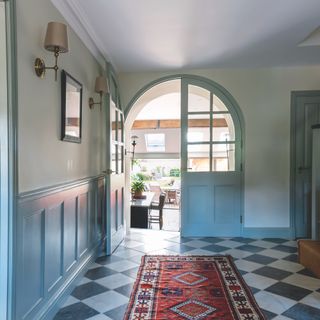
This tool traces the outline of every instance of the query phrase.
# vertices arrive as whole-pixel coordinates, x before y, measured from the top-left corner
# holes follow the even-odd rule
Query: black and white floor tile
[[[297,320],[315,320],[320,319],[320,280],[315,277],[298,262],[297,257],[296,241],[281,239],[262,239],[258,240],[238,237],[234,238],[180,238],[178,233],[161,231],[134,229],[126,238],[111,257],[101,256],[91,266],[53,320],[111,320],[122,320],[137,273],[141,257],[145,254],[198,254],[202,255],[223,254],[229,254],[233,256],[236,264],[244,279],[251,289],[258,303],[266,315],[267,319],[280,320],[292,319]]]

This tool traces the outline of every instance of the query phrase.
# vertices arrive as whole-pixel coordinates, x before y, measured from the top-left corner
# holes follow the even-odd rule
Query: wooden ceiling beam
[[[180,125],[180,120],[174,119],[169,119],[167,120],[138,120],[134,121],[132,128],[132,129],[136,130],[147,129],[169,129],[180,128],[181,124]],[[188,122],[189,127],[209,127],[209,119],[189,119]],[[219,119],[213,119],[213,127],[227,127],[226,119],[222,118],[217,118]]]

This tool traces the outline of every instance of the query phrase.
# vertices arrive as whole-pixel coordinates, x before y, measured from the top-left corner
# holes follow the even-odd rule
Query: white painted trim
[[[255,239],[270,238],[296,239],[295,238],[294,234],[294,230],[290,227],[286,228],[279,228],[273,227],[275,228],[270,228],[256,227],[258,228],[252,227],[244,227],[243,230],[242,235],[243,237],[247,237]]]
[[[8,118],[8,112],[9,98],[5,95],[1,97],[0,106],[0,116],[1,120],[0,131],[1,136],[0,147],[1,151],[0,156],[0,212],[0,288],[0,319],[7,319],[8,280],[9,244],[9,168],[9,146],[8,125],[9,127]],[[6,22],[7,18],[6,11],[6,4],[1,2],[1,16],[4,16],[4,21],[1,17],[1,34],[3,31],[5,39],[5,33],[2,28],[6,28]],[[6,54],[10,52],[7,43],[11,39],[7,39],[4,43],[2,51],[3,51],[4,62],[5,66],[7,65]],[[8,93],[8,77],[6,78],[7,86],[4,86],[4,90]],[[7,73],[6,68],[0,71],[5,76]],[[0,64],[3,65],[3,60]]]
[[[76,1],[71,0],[67,1],[63,0],[50,0],[53,4],[66,20],[70,26],[97,60],[100,65],[104,68],[105,66],[105,61],[109,61],[112,65],[112,62],[110,56],[103,47],[103,43],[99,37],[95,34],[94,30],[88,21],[85,14]]]
[[[136,153],[135,155],[135,159],[180,159],[180,154],[178,153],[167,153],[164,152],[160,153]],[[131,155],[132,154],[128,154],[129,158]]]

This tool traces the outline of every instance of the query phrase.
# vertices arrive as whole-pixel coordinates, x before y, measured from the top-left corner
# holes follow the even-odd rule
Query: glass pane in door
[[[111,149],[111,166],[112,174],[115,174],[117,171],[117,148],[118,146],[113,143],[112,142]]]
[[[212,108],[213,112],[221,112],[228,111],[227,107],[225,105],[221,100],[220,98],[219,98],[215,95],[213,95],[212,105],[213,103]]]
[[[123,153],[124,147],[120,145],[118,145],[118,156],[117,160],[118,162],[117,171],[118,169],[117,173],[119,173],[119,174],[124,172],[123,169],[124,169],[123,166]]]
[[[212,147],[212,171],[235,171],[235,146],[234,142],[229,144],[213,144]]]
[[[196,86],[192,85],[188,85],[188,112],[209,112],[210,110],[210,92],[207,90],[203,88]]]
[[[235,139],[235,131],[233,121],[230,114],[213,114],[212,127],[212,132],[213,134],[212,141],[234,141]]]
[[[210,148],[209,144],[188,144],[188,164],[187,162],[188,168],[186,169],[190,172],[197,172],[210,171]]]
[[[187,138],[188,142],[209,142],[210,140],[210,114],[189,114],[188,117],[188,127]]]
[[[115,107],[115,103],[111,100],[110,106],[111,110],[110,109],[111,124],[112,136],[111,134],[112,141],[116,141],[117,131],[117,112]]]
[[[124,142],[124,138],[123,125],[123,116],[122,112],[119,112],[120,118],[119,116],[118,127],[118,131],[119,129],[118,136],[118,141],[120,142]]]

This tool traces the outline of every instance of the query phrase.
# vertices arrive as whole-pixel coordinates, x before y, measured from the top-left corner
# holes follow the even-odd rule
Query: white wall
[[[60,68],[57,82],[54,81],[54,71],[48,70],[44,79],[38,78],[33,71],[34,58],[39,57],[43,58],[48,66],[55,64],[53,54],[43,49],[43,44],[47,23],[51,21],[65,22],[61,14],[57,11],[49,0],[17,0],[17,33],[18,55],[18,142],[19,192],[27,191],[99,174],[104,168],[102,163],[101,148],[102,121],[99,106],[89,111],[88,98],[92,95],[97,101],[98,95],[94,93],[95,77],[101,73],[101,67],[73,31],[68,27],[70,53],[60,54],[58,63]],[[82,119],[82,140],[81,144],[60,141],[61,104],[60,71],[64,69],[79,81],[83,86]]]
[[[123,105],[127,106],[129,102],[139,90],[152,81],[171,74],[186,73],[206,77],[218,83],[228,90],[238,103],[243,113],[245,124],[245,212],[245,227],[290,227],[289,200],[290,152],[290,99],[291,91],[298,90],[320,90],[320,66],[310,67],[251,69],[226,69],[179,71],[171,73],[121,73],[119,77]]]

